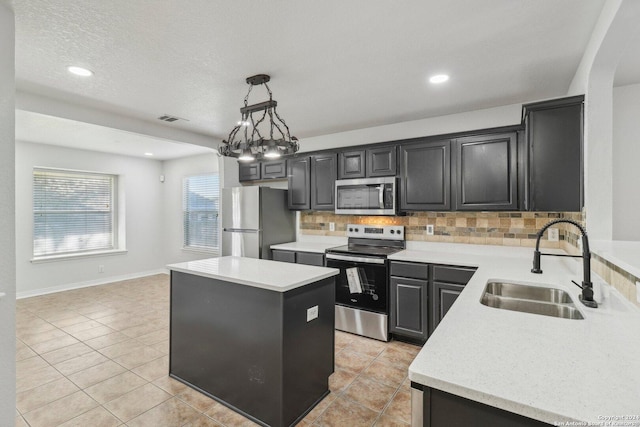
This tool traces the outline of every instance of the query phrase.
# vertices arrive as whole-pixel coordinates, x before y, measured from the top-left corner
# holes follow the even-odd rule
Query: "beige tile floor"
[[[17,304],[17,419],[16,426],[48,427],[167,426],[247,426],[255,424],[204,395],[168,377],[169,323],[169,279],[165,274],[19,300]],[[330,394],[311,411],[299,425],[304,426],[408,426],[410,421],[410,397],[407,367],[418,352],[418,347],[395,341],[384,343],[336,331],[335,373],[330,377]]]

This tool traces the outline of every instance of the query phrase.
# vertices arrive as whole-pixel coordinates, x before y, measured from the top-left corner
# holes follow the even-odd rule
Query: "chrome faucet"
[[[537,239],[534,254],[532,273],[540,274],[542,273],[540,260],[542,255],[549,256],[579,257],[583,258],[583,278],[582,285],[575,284],[583,290],[578,299],[587,307],[597,308],[597,303],[593,298],[593,285],[591,281],[590,262],[591,255],[586,231],[580,224],[575,221],[568,219],[558,219],[550,222],[543,226],[537,234]],[[545,231],[550,227],[559,223],[566,223],[574,225],[580,230],[582,238],[582,255],[569,255],[559,254],[541,253],[539,249],[540,241]]]

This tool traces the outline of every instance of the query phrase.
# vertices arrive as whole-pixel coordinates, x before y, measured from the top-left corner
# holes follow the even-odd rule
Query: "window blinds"
[[[114,228],[114,198],[116,179],[114,175],[46,169],[33,169],[34,257],[113,249],[115,245]]]
[[[183,225],[184,247],[193,249],[218,250],[219,234],[218,214],[219,210],[219,178],[217,174],[209,174],[186,177],[183,181]]]

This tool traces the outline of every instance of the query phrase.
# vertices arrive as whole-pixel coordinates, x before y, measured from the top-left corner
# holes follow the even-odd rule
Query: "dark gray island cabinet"
[[[329,268],[238,257],[222,257],[171,265],[170,324],[170,376],[208,395],[228,407],[262,425],[269,426],[290,426],[296,423],[329,393],[328,380],[334,369],[335,276],[339,270]]]

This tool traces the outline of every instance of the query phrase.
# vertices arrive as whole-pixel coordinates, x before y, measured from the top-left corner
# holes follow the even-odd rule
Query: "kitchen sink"
[[[486,294],[504,297],[555,303],[560,304],[573,303],[568,293],[560,289],[510,283],[493,281],[487,283],[485,290]]]
[[[579,310],[577,309],[568,293],[560,289],[543,287],[496,281],[491,281],[487,283],[481,301],[481,303],[489,307],[568,319],[575,319],[580,320],[584,318]]]

